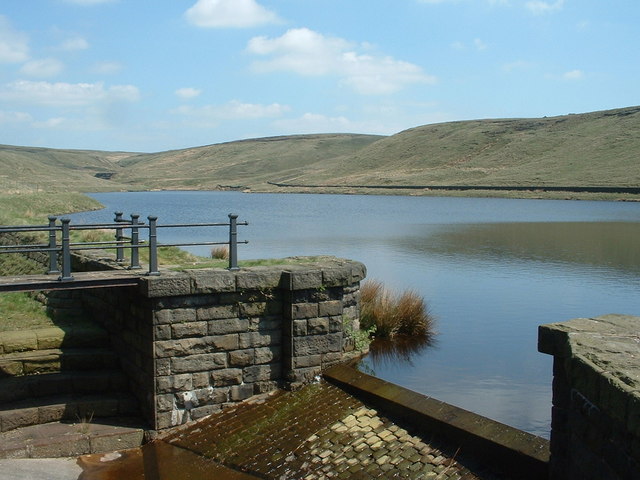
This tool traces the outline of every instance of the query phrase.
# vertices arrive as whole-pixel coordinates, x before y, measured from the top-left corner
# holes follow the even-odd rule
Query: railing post
[[[53,216],[48,216],[49,224],[49,265],[49,269],[47,274],[59,274],[60,272],[57,262],[58,255],[56,239],[56,229],[55,231],[57,217]]]
[[[138,225],[140,215],[136,214],[131,214],[131,226],[132,224],[131,233],[131,264],[129,269],[141,269],[139,261],[139,228],[135,225]]]
[[[149,270],[148,275],[160,275],[158,268],[157,245],[157,216],[148,216],[149,226]]]
[[[70,218],[61,218],[62,228],[62,274],[59,278],[60,281],[71,281],[74,279],[71,273],[71,265],[70,242]]]
[[[116,262],[122,262],[125,260],[124,253],[124,248],[118,243],[116,249]],[[123,228],[115,228],[115,236],[116,242],[121,242],[124,238],[123,233]],[[117,211],[114,212],[115,216],[114,222],[118,223],[126,221],[122,218],[123,212]]]
[[[237,214],[229,214],[228,216],[230,220],[229,227],[230,225],[229,236],[229,270],[239,270],[237,256]]]

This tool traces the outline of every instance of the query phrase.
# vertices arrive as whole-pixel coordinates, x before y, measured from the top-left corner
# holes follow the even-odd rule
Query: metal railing
[[[59,225],[57,216],[48,216],[49,225],[21,226],[0,226],[0,234],[11,234],[48,232],[48,244],[36,244],[0,245],[0,254],[9,253],[27,254],[32,253],[44,253],[48,255],[49,263],[47,274],[59,274],[59,281],[70,281],[74,279],[71,272],[71,252],[75,251],[101,249],[115,249],[117,262],[122,263],[126,261],[125,250],[130,250],[130,264],[127,269],[136,270],[141,269],[139,252],[141,248],[148,248],[149,255],[147,275],[159,275],[158,262],[158,247],[204,246],[211,245],[227,245],[229,250],[228,270],[238,270],[237,245],[249,243],[247,241],[237,241],[237,226],[247,226],[248,222],[237,222],[237,214],[228,214],[229,221],[225,223],[169,224],[158,224],[156,216],[147,216],[148,223],[140,222],[140,214],[131,214],[130,219],[125,219],[122,212],[115,212],[114,223],[71,225],[70,218],[61,218]],[[158,228],[192,228],[194,227],[228,227],[229,236],[226,242],[158,243]],[[115,230],[115,241],[75,242],[71,240],[71,231],[104,230]],[[148,242],[140,238],[140,230],[148,229]],[[125,236],[126,231],[130,231],[130,236]]]

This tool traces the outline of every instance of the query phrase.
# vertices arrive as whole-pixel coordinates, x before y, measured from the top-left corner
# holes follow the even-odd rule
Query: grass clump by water
[[[361,285],[361,313],[360,322],[362,330],[370,330],[375,327],[375,337],[391,339],[398,336],[415,337],[427,337],[433,333],[434,320],[423,298],[415,290],[408,290],[399,294],[389,291],[381,282],[369,280]]]
[[[229,250],[227,246],[221,245],[223,246],[217,246],[211,249],[211,258],[213,259],[228,260],[229,258]]]

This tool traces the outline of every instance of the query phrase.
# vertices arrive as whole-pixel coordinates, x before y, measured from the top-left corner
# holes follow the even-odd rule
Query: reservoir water
[[[239,239],[251,242],[239,247],[239,259],[247,259],[326,254],[358,260],[367,266],[369,278],[378,279],[394,290],[415,289],[425,298],[436,321],[437,334],[433,344],[401,356],[370,355],[360,363],[360,368],[378,377],[546,438],[550,430],[552,358],[537,352],[537,327],[541,324],[612,313],[640,315],[640,203],[389,196],[266,194],[222,192],[107,192],[90,195],[105,205],[105,210],[71,215],[74,223],[111,221],[115,210],[159,217],[158,223],[226,222],[228,213],[235,213],[250,226],[239,228]],[[159,242],[225,240],[223,231],[169,229],[159,231]],[[210,247],[191,247],[194,253],[207,256]]]

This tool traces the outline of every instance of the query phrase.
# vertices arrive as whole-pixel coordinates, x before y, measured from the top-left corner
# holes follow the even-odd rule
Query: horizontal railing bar
[[[195,224],[159,224],[155,226],[158,228],[178,228],[199,227],[210,227],[225,226],[227,227],[231,225],[228,223],[197,223]],[[238,222],[237,225],[242,225],[247,226],[249,222]]]
[[[0,250],[12,250],[22,248],[38,248],[38,249],[50,247],[49,246],[48,244],[28,244],[26,245],[0,245]]]
[[[19,226],[6,226],[0,227],[0,233],[20,233],[24,232],[45,231],[57,231],[62,229],[58,226],[54,227],[50,227],[47,225],[44,226],[27,226],[23,227]]]
[[[2,248],[0,248],[0,253],[26,253],[51,252],[60,251],[60,248],[24,248],[20,249],[20,248],[13,250],[2,251]],[[18,246],[21,247],[25,247],[23,246]]]
[[[158,244],[158,248],[166,247],[181,246],[199,246],[222,245],[227,245],[230,243],[228,242],[208,242],[186,243],[175,243],[169,244],[161,243],[163,244]],[[246,240],[244,241],[238,241],[237,244],[247,244],[250,242]]]

